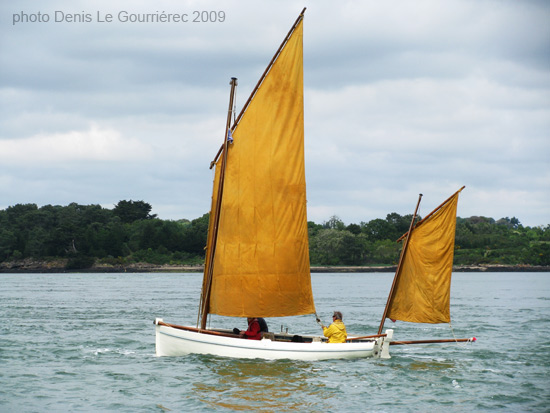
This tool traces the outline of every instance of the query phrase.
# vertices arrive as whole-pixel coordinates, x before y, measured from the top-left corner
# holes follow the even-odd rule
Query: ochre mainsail
[[[401,263],[392,297],[390,297],[387,317],[396,320],[421,323],[450,323],[450,288],[454,249],[456,222],[456,214],[458,198],[461,189],[425,219],[416,225],[409,238],[407,248]]]
[[[213,261],[206,264],[203,294],[209,289],[208,307],[202,311],[225,316],[254,317],[272,317],[315,313],[310,276],[306,208],[306,193],[304,155],[302,19],[300,21],[266,75],[232,133],[234,142],[228,146],[215,246],[212,237],[214,224],[210,223],[207,253],[214,251]],[[211,219],[215,212],[224,155],[216,163]],[[206,278],[210,265],[212,272],[211,287]]]

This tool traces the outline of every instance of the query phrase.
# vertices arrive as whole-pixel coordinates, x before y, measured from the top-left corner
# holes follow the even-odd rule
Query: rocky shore
[[[62,259],[42,261],[26,259],[16,261],[4,262],[0,263],[0,273],[64,273],[75,272],[98,273],[152,272],[202,272],[204,268],[200,265],[157,265],[146,263],[135,263],[123,265],[95,264],[89,268],[76,270],[72,269],[67,269],[67,259]],[[454,266],[453,272],[550,272],[550,266],[506,265],[469,265],[467,266]],[[358,273],[387,272],[394,273],[397,266],[311,266],[311,273]]]

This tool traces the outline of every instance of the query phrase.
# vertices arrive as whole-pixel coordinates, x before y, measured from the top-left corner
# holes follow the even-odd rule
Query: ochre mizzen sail
[[[401,265],[393,295],[390,301],[387,317],[396,320],[421,323],[450,323],[450,288],[454,250],[456,222],[456,214],[459,191],[438,209],[415,227],[410,236],[407,249]]]
[[[206,312],[220,315],[244,317],[248,316],[269,317],[308,314],[315,312],[311,287],[309,262],[304,154],[303,87],[303,19],[298,24],[263,81],[233,132],[234,144],[229,145],[215,250],[209,307]],[[221,155],[217,162],[213,198],[215,206],[220,166],[224,159]],[[207,248],[212,248],[210,239]]]

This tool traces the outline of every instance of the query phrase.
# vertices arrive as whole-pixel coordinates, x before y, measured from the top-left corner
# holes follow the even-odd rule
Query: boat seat
[[[262,332],[261,336],[263,340],[264,339],[267,339],[273,341],[275,341],[275,336],[273,332]]]

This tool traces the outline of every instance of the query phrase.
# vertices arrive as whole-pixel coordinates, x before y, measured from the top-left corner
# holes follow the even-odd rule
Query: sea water
[[[159,358],[155,356],[153,319],[158,316],[172,323],[195,325],[202,275],[168,273],[126,274],[0,274],[0,412],[120,412],[255,411],[328,411],[395,412],[550,411],[550,273],[457,273],[453,275],[451,308],[452,326],[387,322],[385,327],[394,329],[395,340],[477,337],[476,343],[429,344],[390,347],[392,359],[333,360],[312,362],[288,361],[240,360],[198,355]],[[325,324],[329,324],[333,310],[342,311],[349,335],[365,335],[377,333],[393,274],[385,273],[363,274],[312,274],[312,280],[317,312]],[[291,333],[321,333],[312,316],[267,319],[271,331],[287,330]],[[246,319],[212,317],[211,326],[246,328]]]

